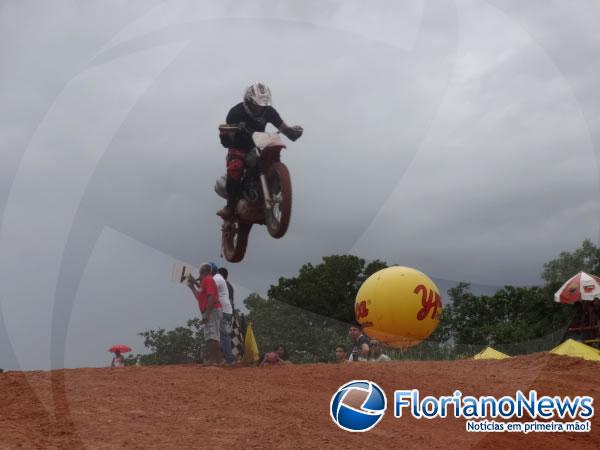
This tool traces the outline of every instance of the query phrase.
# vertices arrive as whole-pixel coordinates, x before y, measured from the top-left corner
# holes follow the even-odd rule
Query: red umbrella
[[[581,300],[586,301],[591,301],[596,298],[600,298],[600,277],[583,272],[579,272],[564,283],[559,290],[555,293],[554,298],[555,302],[566,304],[574,303]]]
[[[117,351],[121,353],[124,353],[132,351],[133,350],[129,347],[125,345],[121,344],[116,344],[118,345],[114,345],[107,350],[110,352],[116,353]]]

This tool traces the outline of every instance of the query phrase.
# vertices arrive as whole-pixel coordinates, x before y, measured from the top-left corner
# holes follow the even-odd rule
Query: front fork
[[[265,208],[267,211],[273,209],[273,201],[270,194],[265,174],[263,168],[266,167],[270,167],[270,164],[266,164],[262,160],[259,168],[260,172],[259,176],[263,192],[263,195],[265,204]],[[263,157],[263,151],[257,148],[256,149],[259,157]],[[278,152],[273,156],[271,156],[271,159],[275,158],[275,160],[279,161],[279,154]]]
[[[267,183],[265,174],[261,172],[260,174],[260,178],[265,204],[265,208],[269,211],[272,207],[272,202],[269,191]]]

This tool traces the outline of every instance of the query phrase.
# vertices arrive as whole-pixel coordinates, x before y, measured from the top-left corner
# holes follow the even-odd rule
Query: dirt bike
[[[251,134],[255,147],[245,156],[245,173],[242,178],[242,195],[235,208],[233,216],[224,220],[222,228],[222,242],[223,254],[228,262],[240,262],[245,255],[249,234],[253,224],[266,225],[269,234],[275,238],[282,238],[287,231],[291,215],[292,195],[291,181],[288,169],[280,160],[280,151],[286,147],[278,133],[255,132]],[[227,199],[226,184],[226,176],[222,176],[216,183],[215,190],[221,197]],[[233,125],[219,125],[220,133],[232,133],[239,132],[243,126]]]

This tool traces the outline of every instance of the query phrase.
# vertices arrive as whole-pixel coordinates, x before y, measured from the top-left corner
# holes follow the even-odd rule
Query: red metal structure
[[[577,338],[581,341],[589,345],[600,348],[600,277],[583,272],[579,272],[564,283],[559,290],[555,293],[554,300],[559,303],[568,304],[572,304],[575,309],[574,317],[568,328],[567,336]]]

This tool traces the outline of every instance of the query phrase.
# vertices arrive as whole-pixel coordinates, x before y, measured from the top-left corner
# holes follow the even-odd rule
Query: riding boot
[[[227,219],[231,217],[234,213],[235,209],[236,199],[233,199],[230,195],[227,200],[227,203],[225,207],[220,210],[216,213],[219,216],[224,219]]]
[[[230,218],[234,214],[237,201],[241,196],[242,187],[240,181],[228,176],[227,178],[226,185],[227,195],[228,193],[227,203],[225,207],[217,212],[217,215],[225,219]]]

